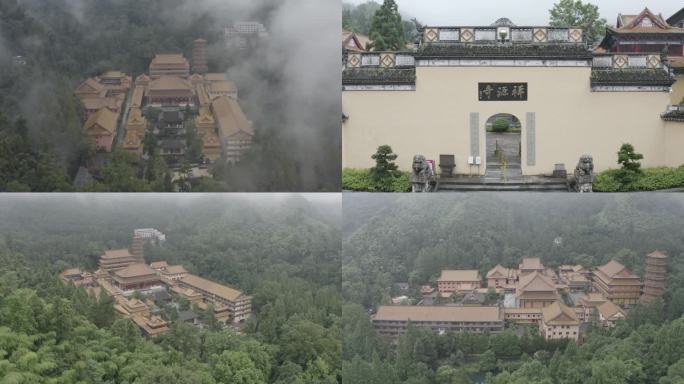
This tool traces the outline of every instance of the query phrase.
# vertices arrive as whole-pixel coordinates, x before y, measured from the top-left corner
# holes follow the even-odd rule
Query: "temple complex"
[[[343,126],[343,168],[369,168],[374,165],[371,155],[382,145],[389,145],[398,156],[396,163],[402,171],[412,170],[413,155],[420,154],[437,166],[445,159],[455,175],[495,176],[501,173],[501,163],[506,164],[508,173],[517,177],[563,175],[563,170],[571,171],[582,154],[592,154],[595,172],[616,167],[616,153],[622,144],[630,143],[644,156],[642,167],[677,166],[684,164],[684,153],[680,149],[684,141],[684,109],[677,106],[684,96],[684,84],[678,64],[682,55],[682,29],[647,10],[634,17],[621,16],[619,25],[608,30],[601,49],[593,50],[586,40],[582,28],[517,25],[506,18],[484,26],[423,26],[417,48],[390,52],[347,51],[342,79]],[[504,114],[520,128],[504,136],[491,131],[492,121]],[[650,51],[667,43],[668,55]]]
[[[86,288],[94,295],[106,294],[114,299],[114,309],[122,316],[129,318],[135,322],[146,336],[156,336],[169,331],[168,316],[164,317],[161,308],[177,299],[184,299],[194,310],[211,311],[217,321],[225,324],[242,322],[252,315],[251,297],[237,289],[211,281],[189,273],[182,265],[170,265],[165,261],[158,261],[148,264],[141,262],[126,249],[105,251],[100,260],[100,269],[94,273],[86,272],[78,268],[71,268],[60,273],[59,278],[64,284],[72,284]],[[137,231],[134,236],[134,248],[144,238]],[[193,324],[202,326],[195,315]]]
[[[641,280],[623,265],[615,260],[612,260],[606,264],[595,269],[593,273],[594,277],[593,282],[593,286],[595,290],[601,293],[609,300],[619,305],[635,305],[641,295]]]
[[[141,74],[133,81],[131,77],[119,71],[108,71],[97,77],[86,79],[74,92],[81,99],[84,106],[84,128],[98,149],[108,152],[117,144],[127,151],[142,157],[144,151],[144,141],[146,133],[150,132],[158,136],[159,153],[171,163],[176,163],[186,155],[188,143],[184,127],[171,135],[162,135],[169,132],[165,113],[159,114],[164,118],[158,120],[148,111],[160,109],[174,112],[183,118],[183,125],[188,121],[194,123],[199,138],[202,142],[202,157],[204,161],[215,162],[223,159],[230,163],[238,162],[245,151],[250,148],[254,133],[251,123],[245,115],[238,101],[238,89],[235,83],[229,80],[224,73],[209,73],[205,39],[196,39],[193,46],[192,68],[187,59],[180,53],[157,54],[151,61],[148,74]],[[117,138],[117,129],[125,129],[124,133]],[[240,31],[250,29],[241,24]],[[129,97],[127,105],[122,104]]]
[[[442,270],[437,282],[437,292],[429,283],[420,286],[420,299],[413,300],[406,295],[392,298],[393,305],[381,305],[372,317],[373,326],[379,334],[395,337],[404,333],[409,323],[441,333],[448,332],[497,332],[503,330],[500,321],[505,321],[504,326],[515,324],[537,327],[544,339],[570,339],[580,343],[584,326],[591,323],[604,327],[614,327],[617,322],[625,318],[628,308],[636,303],[640,296],[641,280],[618,262],[613,260],[593,271],[580,265],[560,265],[557,270],[543,265],[540,258],[524,258],[517,268],[510,268],[497,264],[486,275],[487,289],[480,286],[482,278],[478,270]],[[645,279],[653,290],[649,290],[651,296],[656,297],[662,293],[666,256],[659,250],[646,255],[647,270]],[[499,296],[495,305],[483,297],[495,293]],[[454,291],[463,295],[456,300],[452,299]],[[402,283],[402,291],[410,291],[408,284]],[[452,300],[443,300],[450,295]]]

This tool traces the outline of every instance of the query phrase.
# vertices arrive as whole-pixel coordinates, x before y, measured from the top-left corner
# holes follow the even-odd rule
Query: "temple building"
[[[149,70],[149,76],[153,79],[157,79],[165,76],[180,77],[187,78],[190,74],[190,65],[186,58],[181,54],[157,54],[150,63]]]
[[[397,336],[404,333],[409,323],[416,327],[430,329],[441,334],[448,332],[498,333],[504,330],[504,318],[503,311],[497,306],[408,306],[404,305],[394,306],[379,306],[376,314],[372,316],[372,324],[377,332],[384,335]]]
[[[74,93],[79,97],[83,105],[83,118],[85,131],[98,150],[111,151],[114,137],[116,133],[118,121],[126,95],[132,84],[132,78],[124,73],[117,71],[107,71],[99,76],[88,78],[77,87]]]
[[[478,270],[442,270],[440,276],[437,281],[438,287],[438,291],[444,296],[450,296],[454,291],[463,292],[469,292],[481,287],[481,276]]]
[[[603,326],[608,327],[614,327],[617,321],[624,319],[626,315],[624,310],[610,301],[607,301],[595,307],[598,314],[598,320]]]
[[[342,48],[343,54],[350,52],[359,52],[368,51],[367,47],[372,42],[368,36],[356,33],[351,31],[343,30],[342,33]]]
[[[533,308],[504,308],[504,319],[509,322],[519,324],[537,324],[541,321],[542,313],[542,308],[538,307]]]
[[[667,260],[667,256],[662,252],[657,250],[647,255],[645,261],[646,265],[645,272],[646,270],[643,288],[643,294],[641,297],[642,302],[650,302],[656,298],[661,297],[665,288],[665,283]]]
[[[125,293],[137,290],[143,290],[161,287],[162,285],[160,277],[154,269],[143,263],[134,263],[129,265],[125,268],[114,271],[112,278],[114,287],[118,288]]]
[[[176,265],[170,266],[166,265],[162,266],[158,265],[156,267],[151,264],[150,266],[157,271],[158,275],[165,279],[172,281],[180,280],[185,277],[188,273],[186,269],[181,265]],[[165,264],[167,262],[162,262]]]
[[[193,87],[189,81],[181,77],[164,75],[151,80],[148,91],[148,104],[155,107],[170,106],[174,107],[183,106],[194,106],[194,98]]]
[[[144,147],[143,143],[147,126],[147,121],[143,115],[141,109],[137,108],[131,107],[126,124],[126,133],[124,137],[123,148],[128,151],[142,156]]]
[[[141,317],[143,316],[133,316],[132,319],[141,329],[145,336],[154,337],[165,333],[169,331],[168,323],[159,316]]]
[[[663,54],[672,70],[684,70],[684,29],[681,25],[681,19],[678,26],[676,14],[666,21],[661,14],[656,14],[646,8],[641,12],[635,15],[619,14],[615,26],[607,26],[606,35],[599,45],[597,52],[603,52],[633,54]],[[672,87],[671,104],[679,104],[684,98],[684,81],[678,79]],[[639,61],[644,56],[625,55],[626,61]],[[681,9],[678,13],[682,13]]]
[[[205,159],[212,161],[215,161],[221,158],[221,143],[218,135],[216,131],[216,123],[209,108],[200,108],[199,114],[195,119],[195,126],[196,124],[198,134],[202,140],[203,145],[202,148],[202,153]]]
[[[502,18],[489,26],[423,26],[417,48],[391,52],[348,52],[342,76],[342,134],[343,168],[369,168],[375,165],[371,157],[380,145],[389,145],[398,156],[396,163],[402,171],[411,171],[414,155],[421,154],[438,165],[442,158],[453,159],[454,175],[500,175],[503,156],[509,173],[517,177],[539,175],[571,173],[582,154],[592,154],[595,173],[616,167],[616,153],[623,143],[630,143],[644,156],[642,167],[677,166],[684,164],[684,125],[666,112],[677,98],[677,80],[673,74],[672,55],[681,54],[674,46],[666,60],[651,52],[593,52],[585,39],[583,29],[574,27],[520,26]],[[491,131],[492,117],[507,115],[520,124],[520,129],[508,134],[500,156],[495,156],[497,145],[502,143],[501,135]],[[611,40],[633,35],[621,27],[608,32]],[[679,28],[660,26],[668,29],[656,36],[679,36]]]
[[[537,272],[542,273],[546,270],[539,258],[523,258],[522,262],[519,266],[519,273],[521,277],[525,275],[536,271]]]
[[[92,273],[86,272],[78,268],[70,268],[63,271],[59,276],[60,280],[64,283],[68,283],[72,284],[76,286],[89,287],[94,285],[95,281],[95,277]]]
[[[547,306],[560,299],[560,297],[554,284],[549,278],[536,271],[521,276],[517,284],[516,291],[516,299],[520,308],[542,308]]]
[[[624,266],[615,260],[612,260],[604,265],[599,267],[594,270],[593,286],[595,290],[603,294],[609,300],[618,305],[635,305],[641,295],[641,282],[639,277],[635,275]]]
[[[135,256],[130,253],[128,249],[117,249],[115,250],[106,250],[103,255],[100,256],[99,263],[99,267],[102,271],[107,272],[112,272],[126,268],[130,265],[138,262]]]
[[[233,99],[238,99],[238,91],[236,86],[234,82],[227,80],[221,81],[216,81],[208,83],[207,90],[209,95],[212,100],[224,96],[229,97]]]
[[[499,288],[508,289],[513,289],[517,281],[518,275],[518,270],[504,267],[498,264],[489,271],[486,276],[487,282],[487,287]]]
[[[239,162],[242,156],[251,146],[254,134],[253,127],[244,114],[237,100],[225,96],[215,99],[212,103],[212,109],[220,138],[225,160],[229,163],[235,163]]]
[[[539,325],[540,334],[547,340],[560,339],[569,339],[577,341],[579,338],[579,328],[580,322],[577,317],[575,311],[558,301],[555,302],[543,308],[542,313],[541,321]]]
[[[563,265],[559,267],[559,282],[566,285],[570,291],[583,291],[589,288],[591,284],[589,278],[590,272],[580,265]]]
[[[604,295],[598,292],[590,292],[583,295],[577,297],[574,304],[576,308],[580,308],[582,310],[579,314],[580,319],[584,322],[591,322],[594,318],[597,307],[604,303],[608,301]]]
[[[187,289],[191,289],[202,294],[205,302],[213,304],[215,311],[226,310],[230,317],[229,321],[236,323],[246,319],[251,315],[251,297],[236,289],[225,286],[191,274],[187,274],[178,281],[178,286]]]
[[[114,112],[107,108],[102,108],[90,116],[84,125],[84,129],[88,137],[97,149],[111,152],[112,146],[116,132],[119,114]]]

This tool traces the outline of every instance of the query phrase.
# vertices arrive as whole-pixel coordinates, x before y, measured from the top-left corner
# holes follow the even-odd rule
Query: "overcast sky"
[[[402,15],[409,18],[416,17],[421,23],[429,25],[455,25],[469,25],[474,26],[491,24],[500,17],[506,17],[518,25],[544,25],[548,24],[549,15],[548,11],[558,0],[473,0],[469,1],[459,0],[396,0]],[[665,19],[669,17],[684,6],[683,0],[589,0],[589,2],[598,5],[602,17],[606,18],[609,24],[614,25],[618,13],[629,14],[635,14],[647,7],[654,13],[661,13]],[[366,0],[342,0],[347,3],[358,4],[366,2]],[[381,4],[383,0],[374,0]]]

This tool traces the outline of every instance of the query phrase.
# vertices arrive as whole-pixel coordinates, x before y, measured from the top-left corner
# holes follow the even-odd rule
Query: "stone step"
[[[489,191],[504,192],[508,191],[513,192],[568,192],[567,186],[563,184],[530,184],[522,183],[500,184],[489,183],[485,184],[440,184],[437,192],[461,192],[476,191],[480,192]]]

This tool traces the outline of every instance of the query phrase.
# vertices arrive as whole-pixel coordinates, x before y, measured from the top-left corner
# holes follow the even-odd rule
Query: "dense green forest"
[[[167,383],[171,384],[228,383],[250,384],[267,383],[338,383],[341,379],[341,329],[339,197],[288,196],[276,194],[250,197],[246,195],[156,196],[95,195],[5,196],[0,205],[0,383]],[[174,323],[170,332],[153,340],[143,338],[134,322],[115,316],[111,300],[105,294],[99,299],[89,296],[84,289],[61,285],[56,276],[64,267],[77,266],[92,270],[103,248],[129,246],[133,228],[154,227],[166,233],[167,241],[159,246],[147,244],[144,251],[147,261],[163,259],[182,264],[190,271],[217,281],[233,285],[253,296],[254,317],[247,321],[243,332],[209,327],[199,329],[184,323]]]
[[[213,168],[214,179],[197,184],[195,191],[248,191],[339,190],[339,99],[339,53],[334,42],[339,40],[339,28],[332,22],[340,9],[326,10],[333,2],[308,3],[300,0],[260,1],[116,0],[2,0],[0,6],[0,125],[0,191],[72,191],[71,181],[76,172],[94,153],[82,130],[82,106],[72,92],[81,81],[109,69],[118,69],[135,76],[145,72],[154,53],[181,52],[191,58],[193,40],[201,36],[208,40],[210,71],[226,73],[237,84],[243,109],[256,128],[255,145],[240,165]],[[155,159],[147,159],[148,164],[133,164],[125,156],[112,156],[109,176],[88,190],[127,191],[166,191],[167,183],[160,183],[139,170],[154,166]],[[245,49],[230,48],[223,39],[223,28],[241,20],[260,21],[272,32],[267,40],[253,42]],[[311,28],[318,28],[319,42],[294,45],[310,35]],[[289,17],[296,8],[302,11],[302,18]],[[313,61],[306,59],[313,51],[320,60]],[[11,145],[19,140],[26,145]],[[14,168],[15,162],[24,163]]]
[[[342,284],[343,302],[343,383],[406,383],[445,384],[479,382],[484,383],[578,383],[609,384],[636,383],[661,384],[684,383],[684,239],[681,228],[684,224],[684,197],[675,194],[589,195],[522,194],[468,194],[405,196],[388,200],[386,196],[374,194],[345,194]],[[414,295],[421,283],[434,282],[443,268],[478,268],[483,275],[496,264],[513,267],[525,256],[539,257],[547,267],[578,263],[591,268],[615,258],[639,275],[644,273],[644,254],[657,249],[670,255],[665,300],[638,306],[629,311],[627,319],[612,330],[590,328],[583,344],[544,341],[533,329],[511,329],[497,335],[460,334],[439,336],[421,329],[411,329],[393,345],[386,339],[376,336],[369,321],[369,313],[396,294],[394,283],[409,282]]]

